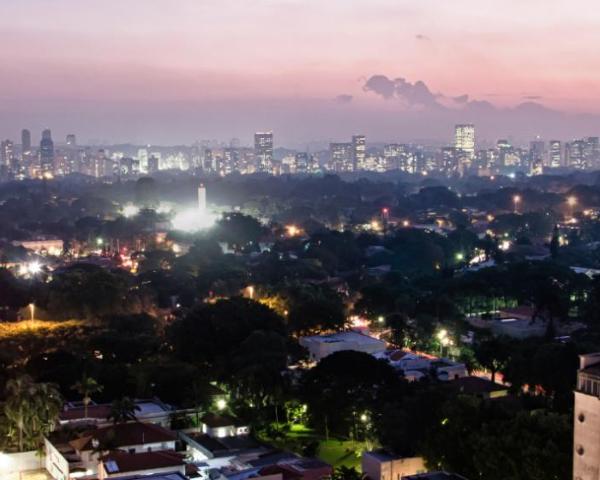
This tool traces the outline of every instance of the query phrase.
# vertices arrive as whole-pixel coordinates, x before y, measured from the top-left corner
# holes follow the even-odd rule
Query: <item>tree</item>
[[[490,370],[492,382],[495,382],[496,373],[505,366],[509,358],[509,349],[505,340],[495,337],[493,337],[480,342],[475,345],[475,357],[481,366]]]
[[[57,420],[63,404],[60,394],[53,384],[43,383],[34,383],[32,378],[27,375],[23,375],[7,382],[6,391],[7,400],[4,405],[4,412],[9,421],[11,429],[17,430],[17,447],[20,452],[26,448],[38,448],[44,438],[53,428]]]
[[[559,226],[555,225],[552,234],[552,236],[550,244],[550,250],[552,259],[556,259],[558,256],[560,244],[559,241],[559,232],[558,227]]]
[[[88,376],[84,373],[80,381],[73,385],[72,389],[78,392],[82,397],[82,401],[84,405],[84,416],[87,420],[88,416],[88,407],[91,400],[91,395],[95,393],[99,393],[103,391],[103,386],[99,384],[94,378]]]
[[[342,465],[342,466],[335,468],[332,476],[332,480],[361,480],[362,476],[355,468]]]
[[[128,397],[124,397],[119,400],[114,400],[111,405],[109,414],[106,420],[112,420],[114,424],[121,423],[125,423],[129,421],[134,421],[137,419],[135,412],[142,410],[135,402]]]

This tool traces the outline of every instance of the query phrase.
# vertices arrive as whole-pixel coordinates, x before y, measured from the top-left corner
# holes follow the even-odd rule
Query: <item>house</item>
[[[73,438],[64,438],[65,433],[58,431],[45,440],[46,468],[52,477],[58,480],[67,480],[74,477],[83,478],[98,473],[103,452],[110,450],[118,450],[132,454],[137,453],[169,450],[174,451],[177,434],[158,425],[137,422],[120,424],[87,430],[77,437]]]
[[[392,367],[401,372],[404,377],[409,381],[419,380],[428,376],[431,376],[439,380],[444,381],[464,377],[468,375],[466,367],[463,363],[458,362],[445,358],[439,358],[431,356],[403,350],[389,350],[373,355],[377,358],[385,359]]]
[[[387,346],[386,342],[365,334],[354,331],[346,331],[333,334],[301,337],[299,341],[300,345],[308,349],[311,360],[318,361],[335,352],[349,350],[372,354],[382,353],[386,350]]]
[[[178,472],[170,472],[168,473],[149,474],[135,475],[127,474],[124,476],[114,477],[110,477],[114,480],[188,480],[187,477]]]
[[[201,418],[202,432],[210,437],[214,438],[233,437],[243,435],[248,435],[250,432],[250,428],[248,424],[231,415],[221,415],[212,413],[208,413]]]
[[[371,480],[397,480],[407,475],[411,475],[427,471],[422,457],[406,457],[394,455],[382,449],[369,452],[363,452],[361,461],[362,473]]]
[[[468,374],[466,367],[463,363],[456,362],[452,360],[444,358],[440,358],[431,362],[430,367],[435,374],[438,380],[446,381],[461,378],[467,376]]]
[[[107,426],[111,424],[108,418],[111,412],[111,404],[99,404],[91,403],[87,408],[87,417],[85,406],[80,402],[70,402],[65,404],[62,411],[59,416],[59,424],[63,426],[67,425],[71,426],[94,425],[100,427]],[[175,413],[181,412],[155,398],[153,399],[143,399],[135,401],[135,414],[137,421],[145,423],[153,423],[168,428],[170,425],[171,416]]]
[[[449,382],[451,388],[454,388],[458,393],[466,395],[476,396],[483,399],[492,399],[504,397],[508,396],[508,387],[491,381],[487,379],[475,376],[468,376],[456,379]]]
[[[150,473],[178,473],[185,476],[186,470],[186,464],[182,455],[174,451],[166,450],[161,451],[150,451],[138,453],[133,453],[120,451],[112,452],[102,457],[98,467],[98,476],[99,480],[121,476],[124,474],[131,475],[146,475]]]

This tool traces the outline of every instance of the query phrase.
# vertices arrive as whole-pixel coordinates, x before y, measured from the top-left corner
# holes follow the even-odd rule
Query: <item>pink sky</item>
[[[228,108],[237,100],[256,102],[249,108],[256,109],[260,102],[282,102],[293,116],[293,103],[328,101],[340,94],[353,95],[353,108],[392,110],[402,108],[361,89],[368,77],[376,74],[424,81],[433,92],[452,97],[467,93],[471,99],[487,100],[499,107],[515,106],[531,97],[548,107],[574,113],[600,113],[600,8],[589,0],[306,0],[3,0],[0,6],[0,105],[0,135],[9,127],[6,117],[10,115],[35,126],[65,111],[74,116],[73,104],[84,123],[91,105],[110,104],[113,113],[137,104],[157,105],[157,112],[168,113],[165,104],[191,102],[217,109],[220,102]],[[102,122],[94,116],[94,128],[102,128]],[[131,134],[144,136],[139,128]]]

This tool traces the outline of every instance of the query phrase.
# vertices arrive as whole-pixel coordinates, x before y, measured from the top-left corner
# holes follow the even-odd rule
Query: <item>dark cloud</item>
[[[421,80],[414,83],[409,82],[403,78],[390,79],[384,75],[372,75],[366,82],[363,87],[363,91],[376,93],[386,99],[397,99],[401,100],[410,106],[422,106],[429,107],[442,106],[438,103],[437,98]]]
[[[456,103],[461,104],[466,104],[469,100],[469,95],[465,94],[464,95],[453,97],[453,99]]]
[[[334,98],[334,101],[339,104],[346,104],[351,103],[353,99],[353,95],[344,94],[340,94]]]
[[[427,36],[422,34],[419,34],[415,35],[415,37],[417,40],[424,41],[429,41],[430,39],[431,38]]]

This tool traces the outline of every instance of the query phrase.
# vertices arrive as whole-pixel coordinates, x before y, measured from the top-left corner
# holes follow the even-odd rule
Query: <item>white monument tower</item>
[[[204,185],[205,184],[200,184],[199,188],[198,189],[198,208],[200,213],[203,214],[206,212],[206,189]]]

